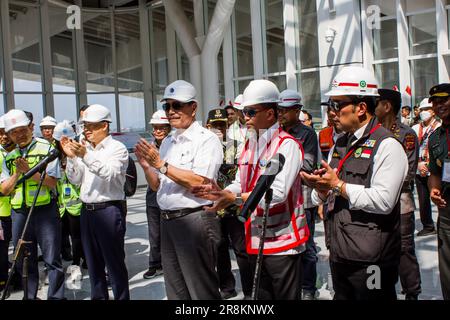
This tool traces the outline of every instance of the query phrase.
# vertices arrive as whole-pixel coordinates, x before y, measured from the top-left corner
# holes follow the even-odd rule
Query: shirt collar
[[[179,142],[182,136],[185,139],[190,140],[192,140],[191,141],[195,139],[195,132],[200,126],[198,122],[196,121],[195,121],[186,129],[176,129],[172,136],[172,139],[175,141]]]
[[[112,140],[112,136],[111,135],[107,135],[100,143],[98,143],[94,148],[93,145],[89,143],[88,146],[92,150],[98,150],[103,148]]]
[[[258,142],[261,143],[266,143],[271,140],[276,132],[278,132],[279,128],[279,126],[278,122],[271,127],[265,130],[263,134],[259,137]]]
[[[366,124],[365,125],[354,132],[354,135],[356,139],[356,141],[360,139],[363,135],[367,126],[368,126],[369,122]]]

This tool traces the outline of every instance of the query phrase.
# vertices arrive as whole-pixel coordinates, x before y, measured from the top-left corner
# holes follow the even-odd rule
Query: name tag
[[[443,182],[447,182],[450,183],[450,160],[448,159],[446,159],[443,164],[442,179]]]
[[[66,187],[64,190],[64,196],[66,197],[70,197],[71,195],[71,189],[70,187]]]

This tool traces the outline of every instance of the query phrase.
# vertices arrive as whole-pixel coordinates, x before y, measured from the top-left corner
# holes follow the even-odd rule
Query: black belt
[[[83,203],[84,208],[88,211],[92,211],[104,209],[110,206],[122,206],[125,200],[117,200],[115,201],[109,201],[97,203]]]
[[[163,218],[165,220],[169,220],[177,218],[182,217],[191,213],[202,211],[204,206],[200,206],[200,207],[193,208],[189,208],[177,210],[161,210],[161,218]]]

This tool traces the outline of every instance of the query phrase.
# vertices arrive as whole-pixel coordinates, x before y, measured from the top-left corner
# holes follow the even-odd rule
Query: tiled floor
[[[149,250],[145,209],[145,189],[139,189],[136,195],[128,201],[128,208],[126,242],[127,263],[130,282],[131,299],[138,300],[159,300],[166,299],[163,276],[148,280],[142,279],[148,265],[148,254]],[[440,287],[437,257],[437,245],[436,236],[416,237],[416,251],[421,268],[422,286],[422,293],[419,299],[442,299]],[[319,253],[318,272],[318,286],[320,293],[319,299],[328,300],[332,298],[328,286],[329,271],[328,262],[328,251],[325,247],[324,240],[323,223],[318,223],[316,227],[315,240],[317,244]],[[86,271],[82,281],[77,284],[66,284],[66,298],[71,299],[89,299],[89,280]],[[237,289],[240,293],[235,299],[242,299],[243,295],[240,289],[239,273],[237,271],[237,265],[233,255],[233,271],[237,280]],[[10,299],[22,299],[23,292],[12,292]],[[47,287],[44,285],[37,295],[45,300]],[[416,219],[416,229],[421,230],[420,220]],[[433,215],[436,222],[437,213],[434,207]],[[404,298],[399,293],[399,299]],[[400,293],[400,288],[398,283],[398,292]],[[65,262],[65,268],[69,263]],[[418,218],[418,212],[415,217]]]

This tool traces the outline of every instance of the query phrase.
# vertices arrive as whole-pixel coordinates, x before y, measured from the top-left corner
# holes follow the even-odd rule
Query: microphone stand
[[[46,171],[47,164],[42,167],[40,171],[39,171],[41,175],[38,187],[33,200],[32,205],[29,210],[20,239],[19,239],[14,252],[12,265],[2,295],[1,300],[5,300],[8,294],[11,281],[14,274],[16,265],[21,258],[23,259],[22,270],[22,278],[23,284],[24,296],[23,300],[28,300],[28,269],[30,253],[29,249],[25,246],[32,243],[32,241],[25,241],[25,236],[29,223],[30,219],[35,208],[36,201],[39,194],[44,180],[46,175],[45,169]],[[27,201],[24,198],[23,201]]]
[[[261,272],[263,259],[264,242],[265,238],[267,222],[267,219],[269,211],[270,204],[272,200],[273,196],[273,191],[270,187],[265,194],[265,202],[263,215],[262,222],[262,229],[260,233],[260,239],[257,258],[252,290],[252,300],[257,300],[258,298],[259,289]]]

